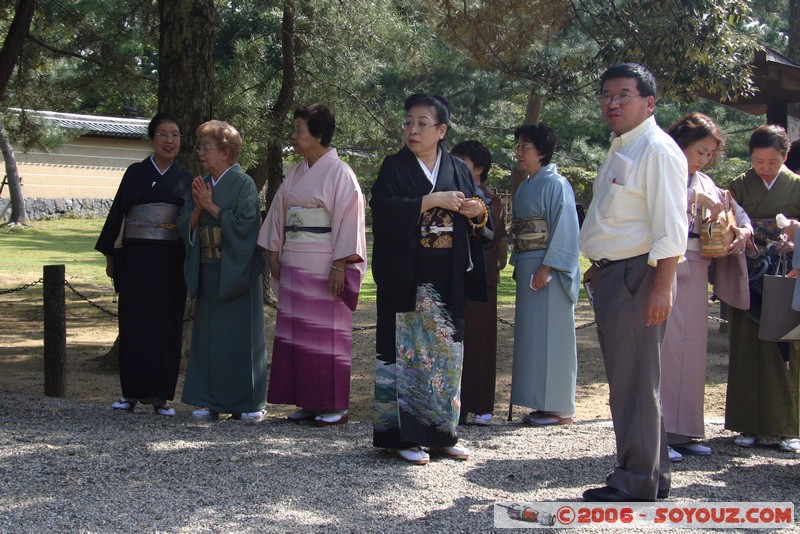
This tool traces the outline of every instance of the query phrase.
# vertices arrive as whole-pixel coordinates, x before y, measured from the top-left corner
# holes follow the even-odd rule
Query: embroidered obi
[[[324,208],[313,208],[291,207],[287,212],[286,218],[285,235],[285,240],[297,243],[309,242],[332,241],[331,226],[331,220],[329,212]]]
[[[547,222],[542,217],[528,217],[530,218],[514,220],[512,226],[514,252],[519,253],[534,250],[538,250],[547,248],[548,232]]]
[[[222,229],[218,226],[200,226],[198,229],[200,244],[200,257],[206,259],[221,259],[222,255]]]
[[[424,248],[445,249],[453,249],[453,213],[448,210],[438,208],[434,208],[424,212],[420,218],[420,246]]]
[[[152,203],[132,206],[128,211],[125,218],[124,238],[129,238],[159,240],[179,240],[180,236],[177,230],[176,221],[181,208],[177,205],[166,203]]]

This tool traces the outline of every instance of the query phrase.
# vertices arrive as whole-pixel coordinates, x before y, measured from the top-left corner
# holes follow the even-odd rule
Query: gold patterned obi
[[[512,224],[512,230],[514,239],[513,244],[515,253],[544,249],[547,247],[548,231],[547,223],[542,217],[532,217],[524,219],[514,220]]]
[[[200,243],[200,257],[206,259],[221,259],[222,255],[222,234],[221,227],[217,226],[199,226],[198,230]]]
[[[128,211],[125,218],[125,223],[123,237],[127,238],[160,240],[179,240],[180,236],[177,230],[176,221],[181,208],[177,205],[165,203],[153,203],[132,206]]]
[[[328,241],[332,241],[330,213],[324,208],[313,208],[291,207],[287,212],[286,218],[285,235],[285,240],[296,243]]]
[[[420,223],[420,245],[424,248],[449,249],[453,249],[453,215],[450,211],[439,208],[434,208],[424,212],[421,216]]]

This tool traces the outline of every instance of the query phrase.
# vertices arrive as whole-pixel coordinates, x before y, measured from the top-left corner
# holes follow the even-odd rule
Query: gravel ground
[[[86,402],[0,392],[0,532],[188,532],[493,532],[493,502],[577,501],[583,490],[598,485],[614,464],[614,435],[609,421],[580,421],[570,427],[534,428],[502,422],[490,427],[462,426],[462,441],[473,453],[468,461],[435,458],[427,466],[406,465],[371,446],[371,421],[352,421],[346,425],[324,428],[286,423],[276,415],[255,426],[227,419],[214,423],[196,423],[186,417],[160,418],[140,405],[133,415]],[[767,446],[748,450],[736,446],[719,421],[710,421],[706,431],[715,453],[707,458],[691,457],[674,466],[672,501],[800,501],[800,458]]]

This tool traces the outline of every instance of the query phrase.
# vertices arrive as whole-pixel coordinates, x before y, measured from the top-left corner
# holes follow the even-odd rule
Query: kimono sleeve
[[[200,275],[200,249],[196,234],[196,228],[193,236],[190,227],[190,221],[191,215],[195,207],[195,202],[193,196],[189,194],[179,214],[177,222],[178,230],[184,244],[185,251],[184,268],[184,276],[187,287],[187,291],[190,298],[196,297],[198,292]]]
[[[366,248],[365,231],[365,207],[363,195],[355,175],[347,165],[342,163],[337,170],[337,175],[335,179],[336,187],[334,193],[334,208],[331,214],[331,219],[333,246],[333,256],[334,260],[356,255],[361,259],[356,262],[351,262],[363,273],[365,269]]]
[[[126,169],[99,237],[95,247],[96,250],[107,256],[114,255],[115,243],[122,229],[123,222],[130,203],[128,196],[129,185],[135,173],[135,168],[139,164],[135,164],[130,166]]]
[[[265,219],[260,229],[257,241],[258,245],[266,250],[280,253],[283,247],[285,234],[286,214],[286,204],[285,200],[287,188],[287,180],[284,180],[273,198]]]
[[[220,209],[219,219],[222,235],[223,250],[221,262],[219,297],[224,299],[239,296],[249,291],[252,283],[263,272],[264,260],[256,246],[260,225],[260,213],[257,188],[249,176],[243,173],[240,177],[240,185],[233,205]]]

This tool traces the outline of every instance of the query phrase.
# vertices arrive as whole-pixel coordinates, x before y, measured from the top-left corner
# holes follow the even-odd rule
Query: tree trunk
[[[800,62],[800,0],[789,0],[788,12],[788,54],[790,58],[797,62]]]
[[[256,167],[256,185],[261,189],[264,184],[263,180],[266,176],[267,188],[265,195],[268,209],[274,196],[284,177],[283,168],[283,147],[285,143],[285,134],[283,126],[291,108],[294,98],[296,74],[295,12],[295,0],[284,0],[281,36],[282,48],[282,82],[278,96],[269,113],[269,138],[265,161]]]
[[[10,224],[24,224],[26,220],[26,216],[24,202],[24,198],[14,152],[3,123],[0,120],[0,150],[3,156],[6,176],[8,181],[9,194],[11,202],[11,213],[9,221]]]
[[[4,99],[7,86],[22,50],[25,38],[28,34],[35,10],[36,0],[19,0],[14,17],[0,51],[0,100]],[[24,207],[24,201],[20,179],[13,150],[4,125],[0,121],[0,149],[3,155],[6,175],[8,179],[9,193],[11,201],[11,210],[10,223],[24,223],[26,218]]]
[[[526,109],[526,114],[524,122],[525,125],[532,124],[538,124],[540,121],[541,110],[543,102],[542,97],[537,95],[532,89],[529,94]],[[525,179],[525,174],[518,168],[512,171],[511,183],[512,187],[512,197],[520,183]]]
[[[0,51],[0,99],[4,98],[7,85],[12,75],[17,61],[21,53],[24,41],[29,31],[36,5],[36,0],[19,0],[12,22],[5,40]]]
[[[195,130],[201,124],[212,118],[214,33],[218,17],[213,0],[159,0],[160,24],[158,106],[159,111],[172,114],[180,121],[183,135],[179,160],[193,172],[200,171],[195,148],[197,141]]]

